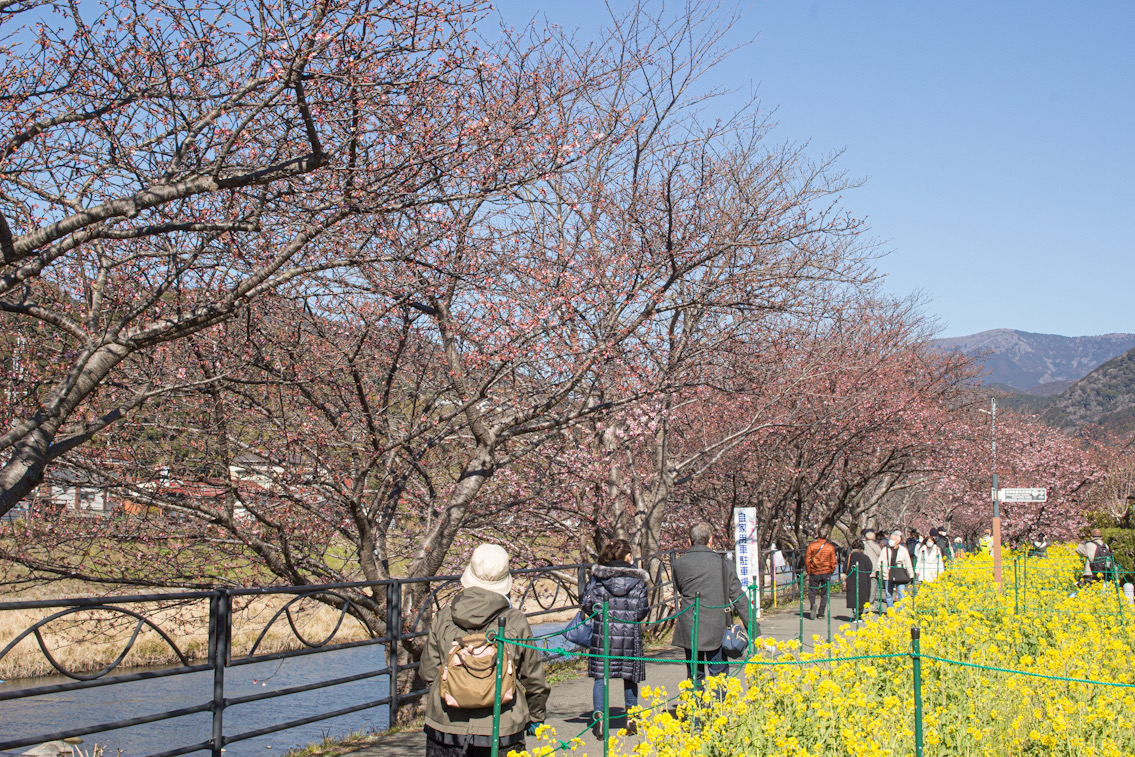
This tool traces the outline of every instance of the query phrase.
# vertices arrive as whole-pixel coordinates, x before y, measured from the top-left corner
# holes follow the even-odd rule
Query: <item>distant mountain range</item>
[[[978,358],[988,375],[984,379],[986,384],[1001,384],[1039,396],[1054,396],[1063,391],[1101,365],[1135,347],[1135,334],[1125,333],[1075,337],[1032,333],[1006,329],[996,329],[968,336],[933,340],[933,345],[945,350],[957,350]]]
[[[999,404],[1037,417],[1055,427],[1074,428],[1096,423],[1125,437],[1135,433],[1135,334],[1076,337],[1045,335],[1001,329],[965,337],[937,340],[934,344],[945,349],[956,349],[979,358],[989,375],[985,379],[986,385],[1003,393]]]

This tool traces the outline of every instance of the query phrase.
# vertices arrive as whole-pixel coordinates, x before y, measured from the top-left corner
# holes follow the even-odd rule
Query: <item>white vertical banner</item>
[[[760,568],[759,549],[756,539],[757,516],[756,508],[735,508],[733,512],[734,536],[734,556],[737,573],[743,587],[747,593],[753,581],[759,583],[759,572]],[[751,597],[755,605],[755,617],[760,618],[760,599]]]

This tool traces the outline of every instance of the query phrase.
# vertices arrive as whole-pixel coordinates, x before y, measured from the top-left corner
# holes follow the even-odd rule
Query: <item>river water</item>
[[[212,694],[212,671],[0,702],[0,740],[87,726],[210,702]],[[225,695],[230,698],[352,675],[385,666],[383,645],[333,651],[229,668],[225,670]],[[382,698],[388,694],[388,677],[382,676],[323,689],[229,707],[224,714],[225,736],[233,735]],[[83,752],[98,743],[109,757],[121,750],[123,757],[139,757],[207,740],[211,733],[211,713],[205,712],[174,719],[84,736]],[[388,707],[382,706],[231,744],[224,747],[227,757],[262,757],[353,731],[380,731],[388,726]],[[63,683],[70,679],[57,676],[0,683],[0,691]],[[535,625],[536,635],[554,633],[567,623]],[[563,645],[560,637],[548,639],[550,647]]]

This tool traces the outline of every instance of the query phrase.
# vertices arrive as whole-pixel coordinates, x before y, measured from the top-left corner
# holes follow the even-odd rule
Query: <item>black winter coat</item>
[[[608,642],[610,655],[643,657],[643,626],[634,624],[644,620],[649,612],[647,589],[648,574],[623,561],[615,561],[605,564],[597,564],[592,567],[592,579],[581,603],[581,608],[585,616],[598,611],[589,651],[588,675],[593,678],[603,678],[603,629],[600,619],[604,599],[608,602],[609,623]],[[640,682],[646,679],[645,661],[611,659],[609,669],[610,677]]]
[[[857,550],[851,553],[848,559],[846,574],[846,603],[848,608],[858,611],[871,599],[871,591],[873,564],[871,559],[865,552]],[[853,576],[851,568],[858,568]]]

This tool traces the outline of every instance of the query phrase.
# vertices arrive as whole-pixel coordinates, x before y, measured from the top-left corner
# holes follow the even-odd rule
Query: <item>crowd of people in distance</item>
[[[848,578],[845,588],[847,606],[852,612],[852,620],[859,618],[865,605],[875,602],[881,586],[885,603],[888,608],[903,599],[910,584],[934,581],[949,562],[965,552],[960,536],[951,543],[945,528],[932,528],[927,535],[921,536],[917,530],[911,529],[905,542],[899,529],[888,534],[882,531],[866,530],[862,537],[852,540],[842,574]],[[814,619],[826,617],[827,603],[831,583],[839,579],[837,556],[838,550],[830,540],[830,527],[823,526],[804,553],[803,567],[807,577],[808,617]]]

